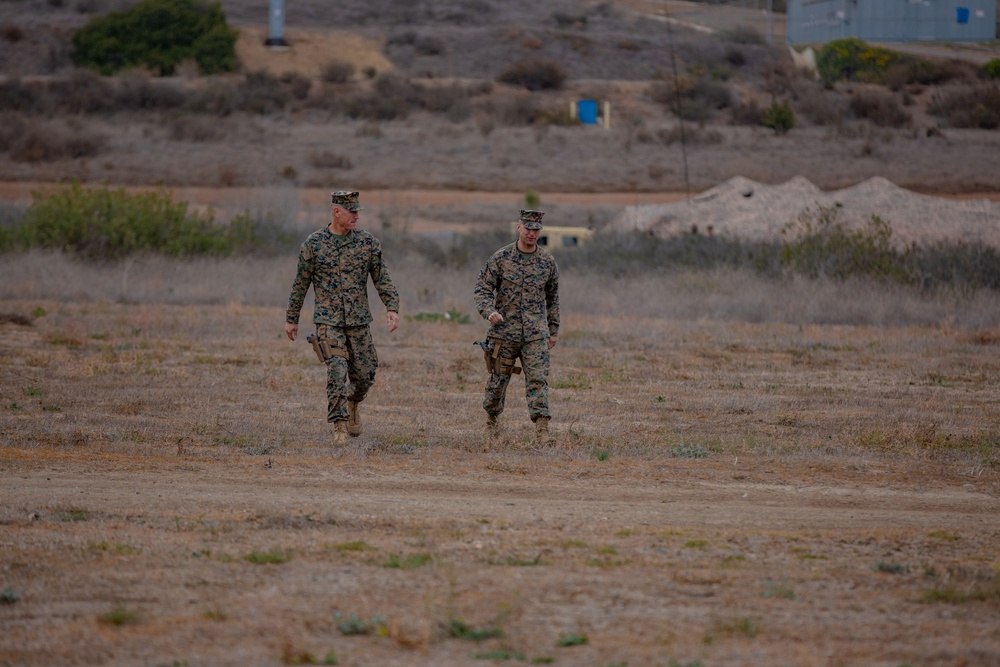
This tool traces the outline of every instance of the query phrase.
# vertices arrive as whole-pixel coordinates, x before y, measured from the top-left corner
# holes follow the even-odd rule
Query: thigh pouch
[[[318,338],[315,334],[309,334],[306,341],[310,343],[320,362],[324,363],[332,357],[337,356],[348,358],[348,354],[345,348],[333,345],[327,340]]]

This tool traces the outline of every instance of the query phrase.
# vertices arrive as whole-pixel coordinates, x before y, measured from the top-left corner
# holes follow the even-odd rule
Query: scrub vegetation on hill
[[[307,27],[312,37],[328,32],[330,48],[310,69],[252,68],[232,57],[232,36],[264,27],[265,9],[240,0],[209,4],[191,0],[91,1],[71,7],[62,3],[25,0],[0,9],[0,163],[17,180],[93,179],[151,185],[161,181],[214,178],[218,186],[284,181],[325,187],[328,180],[349,178],[364,185],[425,186],[498,187],[485,165],[438,165],[432,170],[414,168],[432,153],[488,155],[496,168],[514,166],[506,146],[523,155],[545,144],[537,171],[523,158],[516,187],[640,189],[678,188],[682,146],[691,153],[693,178],[723,180],[718,170],[741,168],[739,162],[715,156],[721,151],[748,152],[748,131],[770,133],[773,145],[789,151],[788,137],[814,145],[833,141],[844,154],[842,160],[872,158],[897,170],[934,169],[953,159],[956,166],[942,171],[958,182],[990,178],[968,175],[968,151],[948,140],[951,130],[994,131],[1000,124],[996,65],[909,56],[853,39],[833,41],[818,50],[819,77],[797,68],[784,45],[771,45],[749,26],[708,35],[649,20],[614,3],[445,1],[340,2],[335,13],[316,0],[294,3],[285,12],[289,34]],[[259,160],[245,156],[249,124],[261,142],[282,142],[291,126],[326,137],[354,160],[324,160],[296,145],[267,150],[287,162],[261,169]],[[156,169],[131,161],[121,131],[128,128],[145,139],[148,150],[164,154],[203,151],[198,160],[226,163],[200,172],[173,161]],[[570,107],[581,98],[613,101],[613,129],[600,139],[580,126]],[[338,50],[335,32],[348,24],[353,37],[366,40],[388,66],[355,65],[351,53]],[[406,138],[389,159],[369,155],[377,140],[416,129],[425,135]],[[744,170],[791,168],[792,161],[777,156],[747,163]],[[827,152],[808,167],[843,175]],[[557,163],[587,167],[575,178],[559,176]],[[896,179],[902,185],[936,182],[926,173]],[[585,143],[591,164],[571,152]]]

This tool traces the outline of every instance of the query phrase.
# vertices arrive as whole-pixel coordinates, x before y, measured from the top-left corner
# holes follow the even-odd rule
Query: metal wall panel
[[[900,41],[991,41],[997,37],[997,0],[788,0],[786,38],[789,43],[819,43],[847,37],[854,37],[867,41],[885,42]]]

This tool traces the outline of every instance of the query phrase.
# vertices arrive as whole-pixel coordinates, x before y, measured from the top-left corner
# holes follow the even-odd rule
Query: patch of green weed
[[[928,537],[945,541],[956,541],[962,538],[958,535],[945,530],[936,530],[928,533]]]
[[[425,553],[409,554],[404,557],[397,554],[391,554],[383,564],[383,567],[408,570],[415,569],[430,564],[433,560],[433,555]]]
[[[354,552],[377,551],[377,549],[369,545],[363,541],[353,541],[351,542],[341,543],[334,545],[334,549],[340,552]]]
[[[675,458],[702,458],[707,457],[711,454],[707,449],[698,444],[682,442],[668,449],[668,454]]]
[[[558,640],[556,645],[559,647],[567,647],[585,645],[589,643],[589,638],[587,634],[583,633],[571,633],[562,635]]]
[[[761,596],[766,599],[786,599],[795,600],[795,593],[789,588],[785,586],[769,580]]]
[[[471,626],[460,620],[452,619],[446,627],[446,632],[449,637],[471,641],[481,641],[486,639],[503,637],[503,630],[498,625],[478,627]]]
[[[508,648],[500,648],[492,651],[474,654],[474,659],[483,660],[491,660],[498,661],[515,660],[520,662],[524,662],[526,658],[524,654],[512,650]]]
[[[131,625],[138,624],[141,620],[141,615],[138,611],[119,606],[98,617],[98,621],[104,624],[118,626]]]
[[[272,550],[267,552],[255,551],[251,552],[243,557],[245,561],[255,564],[282,564],[287,562],[291,558],[288,553],[278,550]]]
[[[381,634],[380,630],[385,628],[386,624],[386,620],[380,616],[374,616],[366,621],[356,613],[352,613],[344,620],[340,622],[341,612],[335,612],[334,617],[339,621],[337,625],[338,630],[345,636],[376,634]]]
[[[80,522],[90,520],[90,512],[87,510],[79,508],[63,508],[65,509],[60,509],[55,512],[55,519],[64,522]]]
[[[890,574],[904,574],[909,573],[910,567],[907,565],[891,561],[883,561],[879,560],[874,567],[875,571]]]

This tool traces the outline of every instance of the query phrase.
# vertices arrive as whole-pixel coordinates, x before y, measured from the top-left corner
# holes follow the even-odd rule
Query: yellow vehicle
[[[591,240],[594,230],[584,227],[562,226],[543,226],[539,237],[537,243],[550,251],[560,248],[575,247],[583,245]]]

